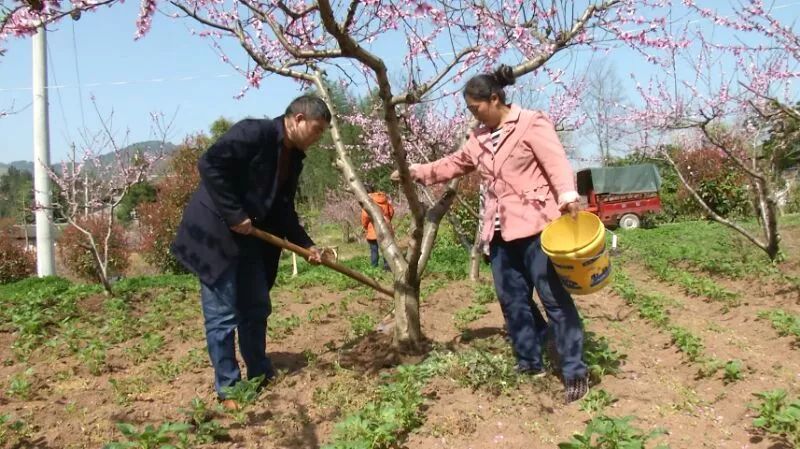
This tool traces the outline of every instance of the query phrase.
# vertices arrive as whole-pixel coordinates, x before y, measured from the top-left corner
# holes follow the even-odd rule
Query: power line
[[[85,129],[86,128],[83,102],[83,96],[81,86],[81,81],[79,69],[78,54],[76,39],[75,26],[75,22],[73,19],[72,24],[72,37],[73,49],[74,61],[76,76],[78,91],[78,95],[81,118],[82,127]]]
[[[67,139],[71,141],[73,140],[70,132],[70,128],[65,111],[63,103],[62,95],[60,90],[56,90],[59,106],[60,111],[62,120],[66,134]],[[47,57],[48,61],[47,66],[50,71],[53,81],[58,84],[55,67],[55,63],[49,43],[46,44]]]
[[[57,84],[46,86],[47,89],[57,89],[83,88],[110,86],[115,86],[139,84],[150,84],[170,82],[182,82],[228,78],[235,75],[229,74],[220,74],[218,75],[208,76],[196,75],[192,76],[174,77],[171,78],[167,77],[154,78],[141,80],[128,80],[90,83],[79,85],[69,85],[65,84],[61,85]],[[21,91],[27,91],[32,90],[32,87],[14,87],[12,88],[0,88],[0,92]],[[241,76],[237,74],[236,77]]]

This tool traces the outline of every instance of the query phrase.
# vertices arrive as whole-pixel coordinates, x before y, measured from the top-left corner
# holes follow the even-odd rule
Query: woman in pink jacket
[[[583,331],[581,321],[572,298],[562,285],[550,261],[541,249],[540,234],[547,224],[565,212],[575,215],[578,210],[578,196],[571,167],[550,119],[542,112],[522,109],[516,105],[506,103],[504,86],[514,84],[515,78],[511,67],[501,66],[495,73],[477,75],[468,81],[463,92],[468,109],[481,124],[470,133],[468,140],[460,150],[432,163],[410,165],[411,178],[426,185],[444,182],[475,170],[479,172],[486,188],[481,240],[490,243],[490,256],[495,286],[521,373],[543,376],[542,351],[547,334],[552,333],[559,353],[567,403],[580,399],[588,393],[587,368],[582,359],[583,345]],[[547,315],[550,327],[531,298],[535,288]]]

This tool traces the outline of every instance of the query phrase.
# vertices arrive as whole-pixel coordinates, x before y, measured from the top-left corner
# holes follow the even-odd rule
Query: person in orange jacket
[[[366,238],[369,245],[371,265],[377,268],[379,261],[379,246],[377,240],[377,235],[374,226],[370,217],[366,210],[362,208],[361,217],[361,221],[366,233]],[[366,189],[369,193],[370,198],[380,207],[391,231],[391,224],[394,214],[394,209],[387,195],[383,192],[374,190],[371,186],[367,185]],[[388,263],[384,256],[384,262],[383,266],[384,270],[389,270]]]

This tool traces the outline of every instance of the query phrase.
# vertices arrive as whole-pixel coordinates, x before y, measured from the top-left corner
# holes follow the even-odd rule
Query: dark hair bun
[[[513,71],[512,67],[507,65],[503,64],[494,71],[493,76],[500,86],[503,87],[515,84],[516,76]]]

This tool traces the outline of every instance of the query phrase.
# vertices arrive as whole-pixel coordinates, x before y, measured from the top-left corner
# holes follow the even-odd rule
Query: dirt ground
[[[799,293],[769,282],[725,280],[725,287],[742,293],[742,304],[725,311],[721,304],[687,296],[679,288],[659,282],[643,268],[629,263],[625,270],[640,290],[660,293],[671,299],[667,307],[671,322],[686,328],[703,340],[705,354],[723,360],[742,360],[744,378],[726,385],[720,373],[710,377],[698,376],[699,364],[689,362],[672,344],[670,336],[642,318],[610,289],[575,299],[590,331],[607,338],[626,358],[619,375],[603,377],[598,385],[617,399],[605,412],[614,416],[634,416],[632,424],[642,429],[664,428],[667,434],[657,440],[675,449],[714,448],[780,449],[790,447],[752,429],[754,393],[781,387],[795,398],[800,390],[800,359],[794,337],[780,337],[768,321],[757,317],[760,311],[776,308],[800,314]],[[0,414],[9,413],[28,422],[28,436],[8,447],[53,448],[97,448],[120,437],[115,423],[151,424],[182,419],[181,411],[196,396],[213,405],[212,371],[206,356],[197,291],[174,298],[176,309],[186,310],[190,317],[166,323],[163,346],[153,357],[135,364],[129,355],[134,339],[108,349],[108,370],[96,376],[77,358],[46,347],[36,350],[27,363],[16,360],[9,349],[14,338],[10,332],[0,332],[0,386]],[[249,412],[247,425],[236,424],[223,415],[216,418],[230,429],[230,439],[206,447],[314,449],[328,442],[336,421],[370,400],[382,372],[388,372],[400,362],[413,363],[416,359],[400,357],[390,347],[391,337],[377,330],[360,337],[352,337],[352,318],[364,313],[377,323],[392,309],[389,301],[318,286],[301,289],[276,289],[275,316],[301,318],[302,323],[268,342],[268,350],[281,375]],[[425,386],[424,423],[408,436],[402,448],[553,448],[584,428],[591,415],[574,404],[562,404],[562,385],[552,374],[501,394],[462,387],[451,379],[435,377]],[[502,315],[496,302],[487,306],[489,312],[460,331],[453,324],[454,311],[471,304],[475,286],[467,281],[450,281],[425,298],[421,306],[422,328],[431,345],[457,351],[477,342],[503,335]],[[7,393],[10,378],[31,367],[31,396],[24,401]],[[159,375],[159,367],[171,362],[183,368],[172,379]],[[99,309],[103,297],[92,297],[80,304],[86,310]],[[797,248],[798,235],[786,235],[787,248]],[[149,297],[139,297],[133,311],[144,310]]]

